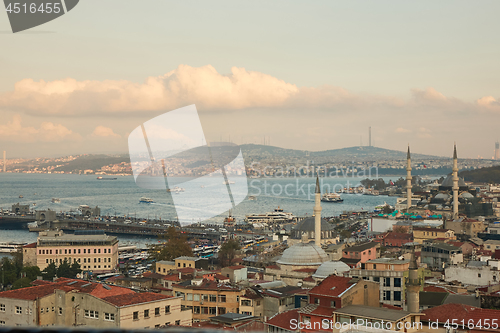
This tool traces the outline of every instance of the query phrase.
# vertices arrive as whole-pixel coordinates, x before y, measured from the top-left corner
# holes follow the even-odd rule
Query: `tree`
[[[12,289],[17,289],[21,288],[30,287],[31,285],[32,280],[27,277],[23,277],[15,281],[14,282],[12,285]]]
[[[76,278],[78,274],[82,272],[81,267],[79,263],[75,261],[71,266],[70,269],[70,277],[72,278]]]
[[[42,272],[44,281],[45,280],[47,280],[52,281],[53,279],[57,274],[57,268],[54,262],[51,262]]]
[[[164,235],[159,236],[160,239],[166,240],[166,242],[158,245],[154,244],[149,246],[149,254],[151,258],[158,260],[168,260],[170,261],[178,257],[183,256],[193,256],[192,250],[187,241],[187,238],[174,227],[169,227]]]
[[[35,280],[39,276],[41,276],[41,272],[38,266],[25,266],[27,267],[23,267],[21,271],[22,275],[23,275],[31,281]]]
[[[230,239],[225,242],[222,245],[218,253],[218,256],[222,267],[230,266],[232,262],[236,255],[237,251],[241,249],[240,243],[236,240],[234,239]]]
[[[71,267],[68,261],[65,259],[57,268],[57,276],[59,277],[72,278],[71,273]]]

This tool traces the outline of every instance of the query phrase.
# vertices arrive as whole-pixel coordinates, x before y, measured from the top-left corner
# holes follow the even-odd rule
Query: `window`
[[[103,318],[107,321],[114,321],[115,319],[115,315],[112,313],[105,313],[105,318]]]
[[[373,264],[373,269],[375,270],[377,268],[376,264]]]
[[[196,314],[200,314],[200,307],[198,306],[194,306],[193,309],[193,313]]]
[[[218,307],[219,315],[227,314],[226,313],[226,308],[224,307]]]
[[[144,311],[144,318],[149,318],[149,309],[145,310]]]
[[[200,301],[200,295],[198,294],[194,294],[193,296],[193,300],[196,301]]]
[[[380,277],[373,277],[373,281],[376,282],[380,282]]]
[[[245,299],[241,300],[241,306],[251,306],[251,300],[248,300]]]
[[[15,313],[18,314],[22,314],[22,307],[16,306],[15,309]]]
[[[156,308],[155,309],[155,316],[159,316],[160,314],[160,308],[158,307]]]
[[[0,326],[5,326],[6,325],[5,321],[0,321]]]
[[[481,274],[479,272],[478,274],[478,278],[481,278]]]
[[[219,295],[218,297],[218,301],[221,302],[226,302],[226,295]]]
[[[58,314],[61,315],[62,315],[63,311],[62,312],[62,307],[59,307],[58,310]]]
[[[90,310],[86,310],[84,311],[85,313],[85,317],[90,318],[98,319],[99,318],[99,314],[98,311]],[[60,307],[59,310],[60,308],[62,312],[62,310]]]
[[[83,253],[86,254],[87,252],[87,250],[85,249],[83,249]]]
[[[214,315],[218,314],[216,312],[216,310],[218,308],[214,307],[209,307],[209,314]]]
[[[401,291],[394,291],[394,301],[401,301]]]
[[[401,287],[401,278],[394,278],[394,287]]]
[[[384,281],[384,285],[385,287],[389,287],[391,286],[391,282],[390,280],[392,279],[388,278],[385,278]]]
[[[208,314],[208,307],[201,307],[201,314]]]
[[[44,313],[44,308],[42,307],[40,311],[42,313]]]
[[[1,312],[5,312],[6,311],[6,307],[5,304],[0,304],[0,310]]]
[[[52,312],[56,311],[55,310],[55,307],[52,307]],[[47,312],[48,312],[48,311],[47,310]]]
[[[315,304],[319,305],[320,303],[320,299],[318,298],[314,298],[314,304]]]
[[[211,295],[213,294],[209,295],[209,301],[212,302],[217,302],[217,296],[215,295]]]
[[[179,326],[180,324],[180,320],[176,320],[175,323],[175,325]]]
[[[334,301],[330,301],[330,306],[331,308],[335,308],[336,306],[336,302]]]
[[[85,317],[89,317],[89,310],[85,309],[84,311],[84,315]]]
[[[383,291],[383,300],[385,300],[390,301],[391,299],[391,291],[387,290],[388,291]]]
[[[139,320],[139,313],[140,312],[137,311],[133,312],[133,320]]]
[[[183,267],[186,267],[186,263],[183,263]]]
[[[193,294],[189,293],[187,293],[186,296],[186,300],[188,301],[192,301],[193,299]]]

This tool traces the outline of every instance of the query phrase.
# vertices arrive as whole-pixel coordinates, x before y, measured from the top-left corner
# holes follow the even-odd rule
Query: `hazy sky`
[[[272,145],[296,149],[321,150],[368,144],[368,126],[372,127],[374,146],[404,151],[409,142],[414,152],[439,155],[452,155],[453,141],[457,142],[459,157],[492,157],[495,140],[500,139],[500,42],[500,1],[430,1],[407,2],[397,1],[272,1],[174,1],[82,0],[72,11],[53,21],[22,33],[11,34],[6,12],[0,11],[0,150],[7,150],[10,157],[52,156],[86,152],[126,152],[128,134],[143,122],[157,115],[190,104],[196,104],[208,140],[230,139],[238,143],[262,143],[264,135],[270,137]]]

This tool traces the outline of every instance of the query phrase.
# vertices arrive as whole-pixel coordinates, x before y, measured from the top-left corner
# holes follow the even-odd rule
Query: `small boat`
[[[61,203],[61,200],[58,198],[52,198],[51,201],[53,203]]]
[[[33,203],[32,206],[36,206],[36,203]]]
[[[23,195],[19,195],[19,198],[23,198]]]
[[[117,178],[115,177],[104,177],[100,176],[96,178],[98,179],[96,180],[117,180]]]
[[[225,182],[224,180],[223,185],[234,184],[235,184],[235,182],[230,180],[226,181]]]
[[[335,193],[328,193],[328,192],[322,195],[321,200],[323,202],[333,202],[338,203],[343,202],[343,200],[339,194]]]
[[[153,199],[145,197],[141,197],[139,202],[142,203],[154,203]]]
[[[251,195],[247,197],[249,198],[247,199],[252,200],[256,200],[256,196]]]
[[[178,193],[186,191],[184,190],[186,189],[176,186],[171,189],[167,189],[167,192],[174,192],[178,194]]]

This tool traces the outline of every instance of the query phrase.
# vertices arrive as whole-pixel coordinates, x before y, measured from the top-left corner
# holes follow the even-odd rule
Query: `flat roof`
[[[390,321],[395,322],[404,318],[412,313],[406,311],[400,310],[394,310],[380,307],[373,307],[361,305],[350,305],[334,311],[334,313],[344,315],[354,316],[364,318],[368,318],[373,319]]]
[[[410,260],[401,260],[393,258],[378,258],[376,259],[372,259],[367,261],[366,263],[371,263],[378,264],[376,263],[385,264],[405,264],[410,262]]]

